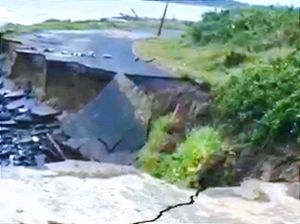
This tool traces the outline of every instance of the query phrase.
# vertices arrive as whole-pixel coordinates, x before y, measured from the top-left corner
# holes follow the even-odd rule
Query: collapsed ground
[[[44,153],[54,155],[60,160],[65,158],[88,159],[118,163],[133,163],[155,176],[183,186],[201,187],[236,184],[246,177],[254,177],[269,181],[282,181],[299,182],[299,56],[297,50],[297,29],[289,28],[285,22],[280,26],[289,29],[281,33],[277,28],[273,30],[277,37],[284,36],[281,47],[272,49],[272,40],[267,44],[270,51],[265,49],[257,51],[256,47],[262,47],[259,40],[245,52],[237,52],[232,48],[221,57],[209,57],[211,65],[217,65],[218,71],[210,71],[214,66],[203,68],[203,63],[194,63],[195,49],[203,49],[200,42],[207,44],[205,53],[210,53],[208,39],[219,43],[220,39],[228,29],[198,35],[196,31],[207,31],[206,22],[212,23],[214,28],[221,21],[230,21],[229,31],[236,26],[229,12],[208,14],[204,23],[193,25],[195,42],[184,42],[182,46],[176,39],[175,51],[184,49],[186,59],[175,53],[180,66],[194,70],[208,69],[202,78],[213,78],[210,84],[199,81],[197,74],[185,71],[184,76],[192,75],[197,82],[192,80],[157,77],[149,79],[136,75],[124,75],[107,72],[104,80],[95,79],[95,75],[103,75],[103,71],[72,63],[47,60],[44,54],[67,54],[56,49],[42,48],[43,54],[38,54],[36,50],[15,41],[7,41],[4,47],[6,54],[4,61],[12,66],[10,76],[22,91],[3,91],[7,84],[1,86],[1,133],[1,152],[2,166],[12,162],[16,165],[44,166],[42,158],[36,156]],[[4,186],[1,197],[5,203],[2,218],[3,222],[54,223],[97,223],[132,222],[152,218],[167,206],[185,202],[194,191],[180,189],[149,177],[130,167],[70,161],[47,165],[49,170],[43,171],[9,167],[2,170],[0,187]],[[201,194],[194,205],[170,211],[161,219],[161,223],[187,223],[196,221],[213,223],[261,223],[288,222],[297,223],[299,207],[297,185],[262,183],[254,180],[243,183],[241,187],[211,189]],[[43,104],[42,109],[37,98],[59,109],[71,108],[73,112],[82,109],[71,115],[57,117],[57,111]],[[271,15],[286,18],[293,27],[296,20],[290,20],[293,10]],[[168,59],[171,48],[164,48],[168,43],[157,39],[158,45]],[[88,52],[66,52],[75,57],[95,57]],[[247,17],[258,18],[255,10],[244,12],[246,24],[250,24]],[[62,75],[68,81],[61,85],[57,85],[55,74]],[[8,199],[22,188],[18,203]],[[165,58],[151,53],[146,58],[154,58],[157,62]],[[256,66],[251,71],[243,69],[252,63]],[[265,52],[272,52],[273,58],[265,57]],[[124,124],[122,114],[130,115]],[[63,120],[60,128],[55,118]],[[222,78],[215,79],[214,74],[221,74]],[[277,61],[277,52],[284,52]],[[244,24],[242,16],[237,24]],[[115,216],[116,209],[123,215]],[[69,103],[75,100],[77,107]],[[138,153],[138,162],[133,161]],[[108,55],[100,55],[109,60]],[[124,151],[124,145],[130,150]],[[139,57],[132,60],[143,60]],[[228,20],[221,19],[224,15]],[[175,63],[171,57],[170,63]]]
[[[168,99],[168,109],[161,111],[157,115],[172,113],[153,122],[159,116],[154,116],[148,142],[140,153],[138,163],[145,170],[158,177],[180,184],[193,186],[204,185],[225,185],[238,182],[247,176],[259,177],[271,181],[281,180],[294,181],[299,180],[299,160],[298,156],[299,144],[299,117],[297,105],[299,76],[299,59],[297,47],[299,42],[298,15],[295,9],[250,8],[238,10],[225,11],[218,13],[209,13],[205,15],[203,21],[192,25],[182,39],[165,40],[161,39],[138,43],[135,50],[146,59],[152,58],[156,64],[169,68],[181,77],[193,79],[197,81],[204,79],[211,85],[214,100],[212,104],[210,94],[205,97],[204,104],[194,109],[193,100],[188,99],[188,106]],[[179,92],[170,94],[177,100],[181,97],[183,101],[190,96],[186,90],[184,95]],[[48,21],[45,25],[50,24],[51,29],[64,23],[57,21]],[[206,91],[210,89],[209,85],[201,83],[201,89]],[[163,92],[155,96],[160,98],[171,93]],[[43,24],[29,28],[43,28]],[[67,22],[73,27],[79,25]],[[105,148],[113,149],[113,145]],[[197,97],[193,91],[193,97]]]

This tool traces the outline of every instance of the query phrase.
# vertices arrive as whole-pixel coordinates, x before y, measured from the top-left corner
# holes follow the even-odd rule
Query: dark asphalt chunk
[[[46,161],[60,161],[51,154],[52,143],[47,140],[46,135],[61,127],[56,122],[56,116],[58,113],[56,110],[52,109],[45,105],[40,103],[35,99],[30,98],[25,94],[23,90],[10,91],[4,88],[4,86],[0,86],[0,161],[1,165],[30,166],[35,166],[42,167],[45,159],[40,159],[47,156]],[[33,115],[31,111],[35,112]]]
[[[11,131],[10,130],[10,129],[5,127],[0,127],[0,134],[6,133]]]
[[[15,100],[8,103],[5,107],[9,110],[12,111],[10,110],[15,110],[19,108],[23,108],[24,107],[29,109],[34,105],[36,101],[32,99],[29,99],[24,98],[16,100]]]
[[[67,135],[74,139],[90,139],[99,147],[90,147],[90,144],[84,143],[85,147],[80,146],[80,149],[84,150],[85,155],[91,155],[92,159],[98,155],[97,160],[105,162],[113,159],[106,155],[124,152],[124,154],[131,155],[131,163],[134,158],[131,153],[139,149],[143,145],[146,140],[148,119],[149,120],[151,116],[151,103],[147,96],[143,93],[127,78],[123,75],[117,75],[105,88],[100,94],[83,109],[74,115],[69,117],[63,122],[62,126]],[[125,156],[121,156],[112,162],[123,164],[130,160],[124,160]],[[94,149],[99,152],[92,152]]]
[[[31,114],[35,116],[40,117],[49,118],[54,117],[60,114],[59,111],[56,110],[50,107],[45,104],[40,104],[38,105],[37,105],[31,108]]]
[[[4,98],[8,98],[13,99],[20,98],[24,96],[25,96],[25,92],[22,90],[18,90],[10,92],[9,92],[5,94],[4,93]]]

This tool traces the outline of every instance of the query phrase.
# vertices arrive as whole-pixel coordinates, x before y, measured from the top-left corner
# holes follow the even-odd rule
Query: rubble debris
[[[91,50],[92,51],[82,52],[69,52],[65,50],[64,50],[60,51],[61,56],[62,55],[65,55],[77,57],[89,57],[93,58],[97,56],[96,55],[95,52]],[[45,48],[43,51],[43,52],[48,53],[55,53],[55,50],[51,48],[49,49],[50,48]]]
[[[48,137],[53,131],[59,127],[56,122],[56,117],[59,113],[59,112],[30,97],[23,89],[13,90],[5,89],[5,85],[1,85],[0,88],[0,162],[2,166],[8,165],[21,166],[32,166],[43,167],[44,162],[58,161],[63,160],[60,155],[53,154],[52,151],[55,146],[52,141],[50,141]],[[3,76],[0,76],[1,83],[3,83]]]
[[[112,59],[112,55],[110,54],[103,54],[103,58],[108,59]]]
[[[6,98],[7,99],[13,99],[20,98],[24,96],[25,96],[25,94],[24,90],[17,90],[15,91],[10,91],[12,92],[7,91],[7,93],[5,93],[2,97]]]

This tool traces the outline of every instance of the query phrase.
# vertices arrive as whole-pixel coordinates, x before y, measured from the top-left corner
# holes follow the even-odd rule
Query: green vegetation
[[[277,58],[284,58],[295,49],[299,42],[299,33],[298,16],[297,12],[286,8],[282,9],[268,8],[245,8],[219,12],[213,12],[205,14],[202,21],[194,24],[190,26],[187,33],[180,40],[176,39],[153,39],[136,43],[136,52],[145,58],[151,58],[155,57],[157,64],[173,71],[179,76],[185,76],[195,79],[203,79],[213,84],[224,83],[231,76],[240,74],[244,68],[251,68],[255,66],[259,63],[264,63],[268,64]]]
[[[299,29],[298,12],[291,9],[273,8],[247,8],[245,9],[228,10],[218,13],[212,12],[205,15],[202,21],[195,24],[190,30],[190,36],[194,42],[200,45],[206,45],[211,43],[215,44],[217,43],[224,44],[235,47],[238,46],[245,47],[250,51],[263,51],[274,47],[289,46],[296,46],[299,42]]]
[[[198,187],[198,175],[201,170],[202,166],[206,166],[209,164],[213,163],[213,159],[219,154],[223,154],[222,149],[221,140],[220,136],[218,132],[212,128],[208,127],[202,127],[191,132],[190,132],[186,140],[179,144],[176,152],[170,155],[163,155],[161,159],[160,165],[158,170],[159,174],[159,177],[164,179],[172,183],[177,183],[182,185],[186,185],[194,187]]]
[[[226,131],[230,130],[234,134],[238,134],[240,141],[253,143],[264,144],[274,143],[275,140],[284,141],[298,141],[300,144],[300,51],[295,53],[283,59],[279,59],[268,66],[260,65],[250,70],[246,70],[239,76],[231,78],[226,84],[221,87],[217,93],[216,105],[221,115],[222,121],[226,123]]]
[[[178,142],[176,151],[172,155],[159,152],[160,147],[152,146],[154,152],[156,148],[156,167],[149,173],[174,183],[188,183],[192,185],[207,164],[214,164],[215,154],[228,157],[224,149],[225,141],[231,144],[225,148],[236,149],[235,153],[239,153],[245,148],[254,148],[268,151],[274,146],[300,145],[300,40],[298,14],[295,10],[286,8],[246,8],[207,13],[203,20],[190,26],[187,33],[180,39],[153,39],[137,43],[136,51],[145,58],[156,58],[156,63],[174,71],[178,76],[189,77],[193,79],[204,79],[212,84],[214,97],[212,118],[214,118],[211,125],[216,128],[206,127],[196,127],[183,142]],[[141,163],[148,160],[146,155]],[[141,153],[150,146],[148,144]],[[150,134],[149,144],[152,137]],[[230,170],[224,171],[229,174]]]
[[[197,178],[202,166],[213,163],[213,158],[218,155],[223,154],[222,149],[221,138],[218,132],[212,128],[208,127],[201,127],[190,132],[186,138],[180,144],[179,142],[175,152],[169,153],[163,152],[163,147],[167,142],[170,135],[169,131],[176,122],[176,118],[172,115],[168,115],[158,119],[153,125],[153,127],[150,133],[149,140],[142,150],[140,152],[138,158],[138,162],[142,169],[152,175],[165,180],[185,186],[197,187],[198,185]]]
[[[219,46],[205,46],[201,47],[197,46],[193,46],[183,43],[182,40],[172,39],[149,39],[151,40],[137,42],[135,46],[136,52],[144,58],[154,58],[158,59],[154,63],[159,66],[171,71],[176,75],[182,77],[189,77],[193,79],[203,79],[211,83],[216,83],[223,82],[227,77],[227,69],[226,71],[223,65],[223,61],[225,60],[227,50],[223,49]],[[232,73],[240,69],[237,66],[236,68],[229,69]]]
[[[156,121],[154,123],[152,127],[151,131],[149,135],[149,139],[147,143],[141,151],[138,157],[138,162],[142,169],[146,171],[155,176],[159,176],[159,169],[161,157],[161,150],[166,143],[168,136],[169,136],[168,131],[176,122],[176,117],[175,119],[173,115],[167,115],[160,118]]]

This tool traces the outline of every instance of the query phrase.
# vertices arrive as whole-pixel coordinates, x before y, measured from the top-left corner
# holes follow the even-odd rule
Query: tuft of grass
[[[172,125],[176,123],[176,118],[172,115],[166,115],[159,118],[154,122],[150,132],[148,141],[147,143],[139,153],[138,158],[138,165],[145,171],[157,177],[156,173],[159,167],[160,159],[161,155],[160,152],[163,146],[166,142],[168,137],[169,136],[168,131]]]
[[[203,166],[213,163],[215,155],[222,154],[222,142],[218,131],[210,127],[204,127],[191,131],[185,141],[178,143],[177,151],[171,154],[161,152],[162,147],[166,141],[168,136],[168,131],[171,125],[175,122],[174,117],[168,115],[158,119],[154,124],[149,136],[149,140],[143,149],[139,152],[138,159],[138,165],[145,171],[156,177],[163,179],[169,182],[185,186],[197,187],[198,174]]]
[[[221,138],[218,132],[214,129],[206,126],[197,129],[190,132],[186,140],[179,145],[176,153],[172,155],[164,155],[161,160],[159,169],[161,177],[166,180],[172,183],[175,183],[186,186],[197,187],[198,183],[197,183],[199,173],[202,167],[213,163],[215,156],[222,153],[222,143]]]

